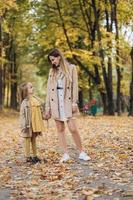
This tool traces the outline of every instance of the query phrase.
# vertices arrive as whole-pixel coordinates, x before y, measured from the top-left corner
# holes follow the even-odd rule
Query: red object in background
[[[90,102],[91,105],[95,105],[97,101],[95,99],[91,100],[91,104]]]
[[[89,103],[88,103],[84,105],[83,109],[84,111],[88,111],[90,107]]]
[[[92,107],[90,106],[96,105],[97,102],[96,99],[93,99],[89,102],[91,103],[86,103],[83,108],[83,111],[87,111]]]
[[[89,107],[87,103],[84,107],[85,110],[88,110]]]

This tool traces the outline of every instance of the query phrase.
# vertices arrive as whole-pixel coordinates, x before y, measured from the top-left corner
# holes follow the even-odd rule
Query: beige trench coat
[[[64,104],[65,110],[65,114],[66,118],[70,118],[79,114],[79,112],[75,113],[72,113],[72,106],[77,105],[78,101],[78,78],[76,66],[71,64],[69,67],[70,74],[72,78],[72,82],[66,88],[66,77],[64,76],[62,80],[63,80],[63,88],[65,88]],[[49,76],[47,84],[47,92],[45,108],[46,112],[48,112],[50,111],[53,118],[57,120],[60,120],[58,104],[57,87],[57,81],[54,81],[51,76],[51,70],[49,73]]]

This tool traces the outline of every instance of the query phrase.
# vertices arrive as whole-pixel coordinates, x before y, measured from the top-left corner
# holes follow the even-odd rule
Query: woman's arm
[[[45,111],[46,113],[50,112],[51,109],[50,104],[50,93],[49,95],[50,89],[50,73],[49,71],[49,76],[47,84],[47,88],[46,97],[45,107]]]
[[[73,66],[72,77],[72,106],[77,106],[78,100],[78,76],[76,66]]]

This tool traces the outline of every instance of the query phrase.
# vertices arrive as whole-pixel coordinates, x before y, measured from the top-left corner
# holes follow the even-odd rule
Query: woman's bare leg
[[[60,145],[62,148],[64,152],[64,153],[68,153],[67,145],[65,135],[65,126],[64,122],[56,120],[55,120],[58,133],[58,136]]]
[[[82,151],[82,147],[81,140],[79,133],[77,129],[75,120],[73,119],[69,119],[67,122],[69,130],[72,134],[73,139],[76,145],[80,152]]]

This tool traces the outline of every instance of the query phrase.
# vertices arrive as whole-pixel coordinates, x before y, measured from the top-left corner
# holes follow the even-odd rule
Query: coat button
[[[71,99],[71,97],[68,98]]]
[[[66,88],[69,89],[69,87]]]
[[[51,90],[54,91],[54,89]]]
[[[51,99],[52,101],[54,100],[52,99]]]

